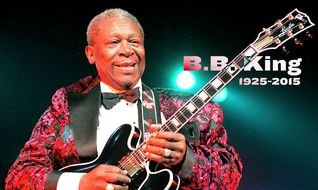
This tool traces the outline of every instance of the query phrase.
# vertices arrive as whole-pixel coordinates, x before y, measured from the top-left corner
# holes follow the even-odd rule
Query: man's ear
[[[94,48],[93,46],[89,46],[89,45],[85,47],[85,53],[88,60],[90,64],[94,64],[95,63],[94,52]]]

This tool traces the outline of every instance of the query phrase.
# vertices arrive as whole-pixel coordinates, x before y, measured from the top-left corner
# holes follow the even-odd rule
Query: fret
[[[244,63],[244,59],[240,58],[239,60],[235,61],[237,66],[241,69],[242,68],[243,68],[245,64]]]
[[[126,157],[118,162],[121,164],[119,165],[123,168],[121,169],[128,170],[126,171],[130,174],[128,175],[133,175],[138,172],[141,168],[140,165],[136,164],[137,163],[132,160],[135,159],[132,155],[128,155],[130,156]]]
[[[201,108],[203,105],[205,103],[200,100],[202,99],[195,97],[197,98],[194,98],[193,102],[197,108]]]
[[[211,83],[214,88],[218,90],[225,84],[217,77],[211,82]]]
[[[144,162],[147,158],[145,154],[142,149],[138,148],[140,149],[136,149],[138,155],[140,155],[140,157],[143,161]]]
[[[138,163],[142,168],[143,164],[144,160],[145,162],[144,157],[144,156],[141,150],[137,151],[136,150],[135,154],[132,155],[136,158],[136,159],[138,162]]]
[[[200,98],[204,103],[206,99],[207,100],[209,97],[209,96],[203,89],[198,95],[199,99]]]
[[[127,159],[130,163],[131,164],[134,166],[139,166],[139,163],[136,157],[134,156],[137,154],[133,153],[128,156],[130,157],[127,157],[126,161]]]
[[[210,82],[205,88],[205,90],[210,96],[211,98],[217,91],[218,90],[214,88]]]
[[[194,113],[197,109],[197,108],[194,104],[193,102],[189,102],[185,107],[187,109],[180,110],[183,112],[183,116],[184,114],[187,118],[191,118],[189,117],[193,115],[190,113]],[[188,113],[185,113],[186,112]]]
[[[235,62],[233,62],[225,68],[227,72],[228,73],[233,76],[234,76],[238,73],[239,69]]]
[[[166,122],[159,130],[159,132],[162,131],[173,131],[173,132],[177,131],[185,124],[188,119],[192,117],[193,114],[188,110],[184,107],[180,110],[180,112],[175,114],[174,117],[172,117],[168,120]]]
[[[171,119],[172,124],[177,128],[177,127],[181,125],[180,121],[175,117]]]
[[[135,166],[140,166],[141,164],[140,160],[139,160],[137,155],[135,154],[136,155],[131,155],[132,160],[133,158],[132,162],[133,162]]]
[[[226,72],[228,71],[223,71],[222,75],[221,73],[220,75],[221,75],[220,79],[225,83],[226,83],[233,77],[228,73]]]
[[[187,119],[182,113],[181,111],[179,115],[178,113],[176,116],[177,118],[182,124],[186,122]]]
[[[194,112],[190,112],[189,110],[184,107],[183,106],[181,110],[180,110],[184,116],[188,119],[190,119],[192,117],[193,113]]]
[[[167,130],[172,131],[177,131],[178,129],[179,128],[175,126],[171,121],[172,120],[170,120],[166,122],[163,127],[164,130],[162,131],[169,131]]]
[[[241,68],[244,68],[244,66],[251,62],[254,57],[258,54],[256,50],[251,45],[242,53],[238,55],[240,56],[237,56],[239,60],[238,59],[238,62],[236,58],[233,60],[237,63],[235,64]]]

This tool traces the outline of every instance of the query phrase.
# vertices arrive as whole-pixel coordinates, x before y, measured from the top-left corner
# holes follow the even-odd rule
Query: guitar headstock
[[[310,19],[308,15],[304,13],[299,11],[298,9],[294,9],[293,11],[287,14],[284,18],[279,20],[274,24],[268,28],[264,28],[262,32],[259,33],[257,39],[251,44],[260,52],[261,52],[272,49],[276,49],[283,44],[292,38],[304,31],[315,25]]]

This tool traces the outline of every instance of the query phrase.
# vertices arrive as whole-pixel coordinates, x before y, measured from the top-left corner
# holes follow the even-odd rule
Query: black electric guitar
[[[283,18],[268,28],[259,33],[257,39],[249,45],[239,54],[222,70],[202,88],[163,124],[158,130],[158,132],[167,131],[177,132],[197,113],[202,109],[204,105],[211,101],[214,96],[219,92],[233,79],[242,71],[244,67],[254,59],[259,54],[264,51],[272,49],[276,49],[284,43],[300,33],[306,30],[314,25],[306,14],[295,9]],[[116,165],[122,169],[128,171],[128,175],[131,177],[132,181],[129,185],[129,189],[147,190],[150,189],[162,190],[175,189],[179,189],[180,184],[180,180],[178,176],[173,174],[171,170],[164,168],[158,168],[156,163],[149,161],[142,149],[144,142],[137,145],[140,140],[140,130],[127,124],[123,124],[111,136],[107,142],[100,156],[91,162],[71,165],[61,168],[60,171],[77,172],[88,172],[96,167],[100,164]]]

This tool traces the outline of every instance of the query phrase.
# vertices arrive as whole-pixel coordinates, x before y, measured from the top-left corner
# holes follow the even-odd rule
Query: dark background
[[[8,2],[0,7],[0,82],[1,87],[0,100],[0,130],[1,134],[0,189],[4,186],[4,179],[10,166],[16,158],[20,149],[28,139],[34,125],[45,109],[49,106],[52,94],[59,88],[73,82],[86,75],[95,73],[93,67],[89,65],[84,54],[84,48],[86,44],[86,27],[92,17],[107,8],[118,7],[126,9],[138,17],[145,30],[145,44],[147,55],[147,68],[143,78],[149,86],[174,88],[175,70],[183,69],[183,56],[190,55],[201,56],[203,65],[209,66],[210,56],[225,56],[232,59],[254,40],[263,27],[268,27],[291,11],[296,8],[308,14],[314,23],[318,23],[318,17],[314,15],[317,10],[309,1],[270,1],[240,2],[233,3],[229,1],[213,2],[197,1],[181,2],[176,6],[164,1],[144,3],[136,1],[114,1],[86,2],[66,5],[65,2],[26,3]],[[287,55],[280,49],[266,52],[262,55],[270,55],[272,59],[293,59],[302,58],[301,86],[286,85],[244,86],[238,84],[238,77],[228,87],[229,92],[228,99],[221,103],[225,113],[224,124],[227,129],[230,144],[234,146],[241,156],[244,167],[240,190],[262,189],[271,190],[281,190],[318,189],[317,176],[318,169],[317,164],[318,152],[316,146],[317,132],[318,95],[316,74],[317,66],[314,53],[317,52],[317,35],[316,26],[309,31],[315,36],[311,41],[302,35],[304,44],[301,48],[287,41],[286,46],[291,52]],[[256,77],[288,77],[286,71],[276,72],[272,71],[256,72],[243,72],[241,76]],[[194,92],[214,76],[217,72],[194,71],[199,83],[189,92]]]

